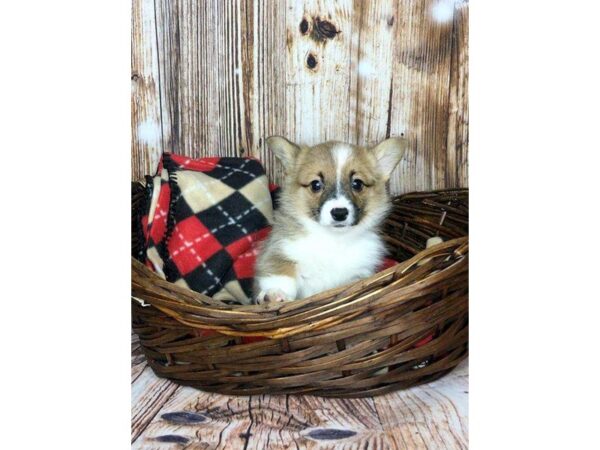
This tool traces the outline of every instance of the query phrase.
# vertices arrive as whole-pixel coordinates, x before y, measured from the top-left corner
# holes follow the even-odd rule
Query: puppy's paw
[[[258,304],[280,302],[296,299],[297,292],[296,281],[291,277],[279,275],[272,275],[264,277],[258,277],[257,280],[259,293],[254,301]]]
[[[268,289],[270,290],[260,292],[256,299],[256,303],[260,304],[267,303],[282,302],[286,301],[291,300],[282,290],[278,289]]]

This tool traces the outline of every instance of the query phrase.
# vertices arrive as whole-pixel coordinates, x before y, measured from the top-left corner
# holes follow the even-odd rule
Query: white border
[[[10,2],[3,6],[0,33],[2,68],[0,72],[2,141],[1,201],[1,307],[3,448],[117,449],[130,447],[130,300],[129,296],[130,120],[130,1],[44,1]]]
[[[599,278],[598,211],[600,190],[598,172],[599,73],[598,66],[598,15],[593,13],[591,2],[506,1],[498,2],[475,2],[470,5],[470,282],[470,442],[473,449],[597,448],[599,362],[598,358],[600,293],[596,285]]]

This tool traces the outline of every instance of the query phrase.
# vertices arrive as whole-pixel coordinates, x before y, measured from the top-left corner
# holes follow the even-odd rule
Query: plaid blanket
[[[264,169],[257,160],[249,158],[210,158],[194,159],[164,153],[155,177],[146,177],[147,185],[148,209],[141,219],[146,246],[146,264],[166,280],[229,303],[250,303],[253,276],[258,243],[265,238],[270,230],[276,186],[269,184]]]

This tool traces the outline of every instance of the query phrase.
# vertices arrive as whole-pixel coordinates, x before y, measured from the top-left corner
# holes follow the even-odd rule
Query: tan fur
[[[296,273],[296,268],[295,263],[286,258],[278,252],[276,250],[276,246],[264,246],[261,250],[262,253],[269,256],[260,259],[257,263],[257,273],[278,275],[282,275],[291,277],[295,277]]]

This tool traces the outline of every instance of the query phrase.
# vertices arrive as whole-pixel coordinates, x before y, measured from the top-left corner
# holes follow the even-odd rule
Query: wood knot
[[[308,32],[309,28],[309,25],[307,20],[305,19],[307,18],[303,18],[301,22],[300,21],[299,29],[302,35],[304,35]]]
[[[135,73],[134,72],[131,76],[131,80],[133,81],[137,81],[141,78],[139,74]]]
[[[177,435],[164,435],[156,437],[154,439],[159,442],[168,443],[186,444],[189,442],[189,438],[183,436]]]
[[[343,439],[354,436],[357,434],[356,432],[351,430],[337,429],[331,429],[321,428],[312,430],[308,434],[308,436],[314,439],[321,440],[332,440]]]
[[[306,63],[308,68],[312,70],[314,70],[317,66],[318,63],[316,57],[311,53],[309,53],[307,57]]]
[[[314,18],[314,23],[311,35],[312,38],[318,41],[324,41],[327,39],[333,39],[340,32],[335,25],[331,22],[327,20],[322,20],[318,17]]]
[[[206,420],[206,417],[200,414],[195,413],[191,412],[182,411],[178,412],[165,413],[161,415],[161,418],[166,421],[178,424],[185,424],[183,425],[191,424],[195,424],[203,422]]]

